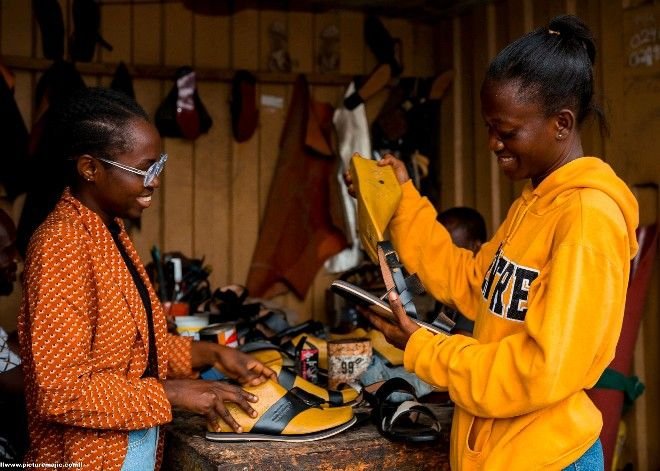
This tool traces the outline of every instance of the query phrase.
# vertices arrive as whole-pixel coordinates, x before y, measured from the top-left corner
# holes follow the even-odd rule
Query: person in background
[[[482,215],[475,209],[468,207],[453,207],[439,213],[437,219],[448,231],[454,244],[458,247],[470,250],[475,254],[478,252],[482,244],[487,241],[487,233],[485,221]],[[472,335],[474,327],[474,322],[455,309],[439,302],[436,305],[436,312],[441,311],[456,323],[452,330],[452,334],[459,333],[465,335]]]
[[[23,397],[23,375],[20,358],[18,354],[18,346],[13,335],[9,334],[0,326],[0,418],[0,462],[7,463],[20,463],[27,447],[27,430],[25,404]],[[7,296],[12,293],[16,279],[18,253],[16,247],[16,230],[13,220],[4,210],[0,209],[0,296]]]
[[[621,329],[631,260],[638,248],[635,233],[638,222],[638,204],[628,187],[603,160],[584,153],[580,133],[585,119],[597,110],[593,100],[595,45],[590,29],[578,18],[568,15],[555,18],[546,26],[530,32],[504,48],[491,62],[481,89],[482,114],[488,134],[488,145],[504,174],[513,181],[528,180],[519,198],[513,203],[504,222],[476,254],[453,246],[449,233],[436,220],[436,212],[428,200],[422,198],[412,184],[403,163],[388,155],[379,165],[392,165],[402,188],[403,196],[389,227],[391,239],[407,270],[417,274],[432,296],[450,304],[475,321],[474,336],[433,334],[407,318],[395,291],[388,296],[397,320],[391,324],[372,313],[364,312],[394,345],[404,348],[404,367],[435,386],[447,389],[454,404],[450,454],[451,467],[458,470],[603,469],[605,463],[599,438],[603,417],[586,394],[612,360]]]
[[[79,464],[85,469],[124,470],[147,470],[157,468],[164,439],[158,428],[171,420],[173,406],[204,415],[211,420],[219,416],[238,433],[242,429],[227,410],[226,402],[235,402],[251,416],[257,416],[250,403],[259,398],[227,382],[197,380],[194,371],[212,365],[241,384],[256,385],[275,377],[272,370],[238,350],[167,333],[164,314],[140,260],[124,228],[123,218],[136,218],[150,206],[168,155],[161,154],[161,138],[143,109],[124,94],[107,89],[89,88],[74,93],[51,111],[45,136],[52,160],[69,167],[61,198],[30,239],[23,276],[23,295],[18,326],[25,379],[30,443],[25,463]]]

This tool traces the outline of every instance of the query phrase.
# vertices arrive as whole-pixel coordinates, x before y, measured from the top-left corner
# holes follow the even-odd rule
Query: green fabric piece
[[[594,387],[597,388],[618,390],[624,392],[624,412],[628,410],[636,399],[643,393],[645,386],[639,379],[637,376],[627,376],[611,368],[606,368],[602,375]]]

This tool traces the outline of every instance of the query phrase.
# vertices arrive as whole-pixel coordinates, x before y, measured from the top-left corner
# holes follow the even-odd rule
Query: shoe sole
[[[322,431],[310,434],[298,435],[271,435],[261,434],[239,433],[211,432],[206,432],[206,439],[211,441],[222,442],[274,441],[283,442],[291,442],[296,443],[314,441],[331,437],[348,429],[357,422],[357,418],[355,416],[346,423],[336,427]]]

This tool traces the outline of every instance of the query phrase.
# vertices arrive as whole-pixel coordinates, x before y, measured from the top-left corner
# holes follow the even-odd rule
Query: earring
[[[557,140],[563,140],[566,136],[566,135],[563,131],[559,131],[556,136]]]

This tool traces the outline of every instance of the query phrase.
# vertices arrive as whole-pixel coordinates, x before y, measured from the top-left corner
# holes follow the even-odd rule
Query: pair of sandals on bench
[[[295,386],[297,378],[283,385],[271,379],[259,386],[244,388],[261,399],[252,406],[259,412],[256,418],[249,417],[236,404],[230,403],[226,406],[243,428],[244,433],[235,433],[220,417],[208,424],[207,439],[220,442],[257,441],[307,442],[331,437],[348,429],[357,423],[366,421],[369,415],[362,413],[355,413],[352,407],[347,405],[332,407],[320,397],[308,391],[307,385]],[[413,386],[402,378],[394,378],[368,386],[362,390],[363,397],[372,408],[370,418],[381,435],[391,441],[410,443],[428,443],[438,441],[441,437],[441,426],[433,411],[428,407],[418,402]]]
[[[270,380],[259,386],[246,389],[259,397],[257,418],[248,417],[239,407],[229,403],[230,411],[246,432],[235,434],[221,418],[208,425],[207,439],[214,441],[289,441],[296,442],[311,441],[327,438],[348,429],[361,419],[365,419],[366,415],[356,415],[351,406],[359,403],[357,389],[349,388],[342,391],[328,391],[296,375],[282,364],[282,357],[276,347],[272,362],[265,361],[278,375],[278,382]],[[440,438],[441,427],[433,412],[426,406],[418,403],[413,386],[402,378],[393,378],[384,382],[370,385],[362,389],[362,396],[372,407],[371,417],[379,432],[389,440],[412,443],[435,442]],[[391,249],[388,253],[387,270],[403,271],[395,252]],[[399,290],[392,276],[384,274],[385,283]],[[264,361],[264,350],[257,349],[252,353]],[[379,251],[385,260],[385,252],[379,244]],[[406,302],[408,312],[412,303]],[[381,269],[385,270],[385,264],[381,264]]]

